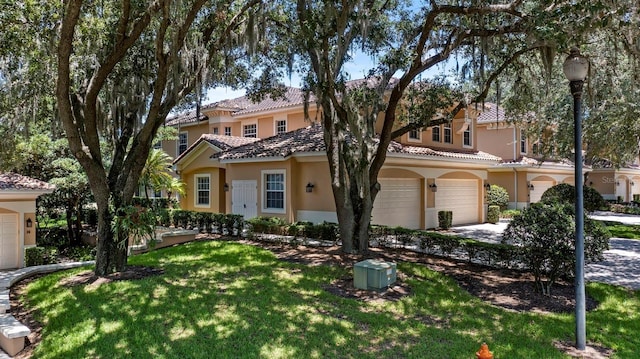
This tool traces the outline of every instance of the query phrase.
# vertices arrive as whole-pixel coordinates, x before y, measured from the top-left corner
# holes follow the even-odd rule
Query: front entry
[[[20,257],[18,254],[19,245],[18,224],[18,214],[0,214],[0,269],[16,268],[20,266],[19,261]]]
[[[243,215],[245,220],[257,217],[257,180],[232,180],[232,213]]]

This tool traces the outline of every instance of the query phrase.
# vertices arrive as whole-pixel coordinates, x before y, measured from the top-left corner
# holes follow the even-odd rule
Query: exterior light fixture
[[[309,193],[313,192],[313,188],[315,187],[310,181],[306,186],[306,192]]]
[[[630,183],[631,186],[634,186],[635,184],[632,180]]]
[[[226,182],[223,187],[224,191],[227,192],[229,191],[229,186]]]
[[[29,218],[31,217],[27,218],[26,223],[25,223],[27,228],[31,228],[33,226],[33,222],[31,218]]]
[[[533,191],[535,188],[533,184],[529,183],[528,184],[527,186],[530,191]]]
[[[620,186],[620,182],[618,181],[616,181],[616,186]]]
[[[575,310],[576,332],[576,349],[583,350],[586,348],[586,311],[585,294],[584,271],[584,225],[583,186],[582,163],[582,136],[581,101],[583,85],[589,71],[589,60],[585,57],[581,55],[579,49],[574,47],[570,51],[569,55],[564,62],[563,67],[563,71],[566,77],[569,81],[570,89],[573,100],[574,132],[574,153],[575,157],[574,161],[575,195],[576,200],[575,205],[575,253],[576,257],[575,278],[576,305]]]
[[[428,186],[432,192],[437,192],[437,186],[435,182],[428,185]]]
[[[491,187],[492,186],[488,183],[485,183],[484,186],[485,190],[489,191]]]

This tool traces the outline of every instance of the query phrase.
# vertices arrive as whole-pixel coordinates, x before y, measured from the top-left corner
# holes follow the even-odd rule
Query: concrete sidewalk
[[[610,238],[610,249],[604,252],[604,261],[585,265],[585,280],[623,286],[635,290],[640,289],[640,240],[616,238]],[[490,243],[500,243],[502,234],[508,225],[509,220],[502,220],[496,224],[487,223],[452,227],[451,231],[461,236],[471,238]],[[619,222],[626,224],[640,224],[640,216],[607,212],[595,212],[589,217],[597,220]]]

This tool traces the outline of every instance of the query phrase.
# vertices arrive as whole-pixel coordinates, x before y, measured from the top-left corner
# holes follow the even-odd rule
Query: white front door
[[[257,180],[232,180],[232,213],[243,215],[245,220],[257,217]]]
[[[437,191],[435,194],[435,204],[437,212],[445,210],[452,211],[452,225],[475,223],[479,223],[479,196],[478,192],[479,180],[454,179],[436,179]]]
[[[372,224],[391,226],[400,226],[405,228],[416,229],[420,228],[421,209],[420,206],[422,193],[420,189],[420,179],[392,179],[386,178],[380,179],[381,189],[377,195],[373,205],[372,218]]]
[[[0,214],[0,269],[15,268],[20,266],[18,251],[19,246],[18,223],[18,214]]]
[[[616,198],[620,198],[622,202],[628,202],[627,191],[627,183],[626,179],[622,178],[618,178],[616,181]]]

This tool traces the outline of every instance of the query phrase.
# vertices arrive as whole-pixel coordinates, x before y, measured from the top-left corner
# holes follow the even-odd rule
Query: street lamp
[[[565,75],[570,82],[570,88],[574,103],[573,110],[574,120],[575,180],[575,213],[576,237],[575,250],[576,258],[575,279],[576,301],[575,313],[576,319],[576,348],[579,350],[584,350],[586,346],[586,319],[585,296],[584,269],[584,230],[582,156],[581,100],[583,85],[589,69],[589,62],[587,58],[581,55],[579,49],[574,47],[570,51],[569,55],[564,62],[563,67],[563,71]]]

